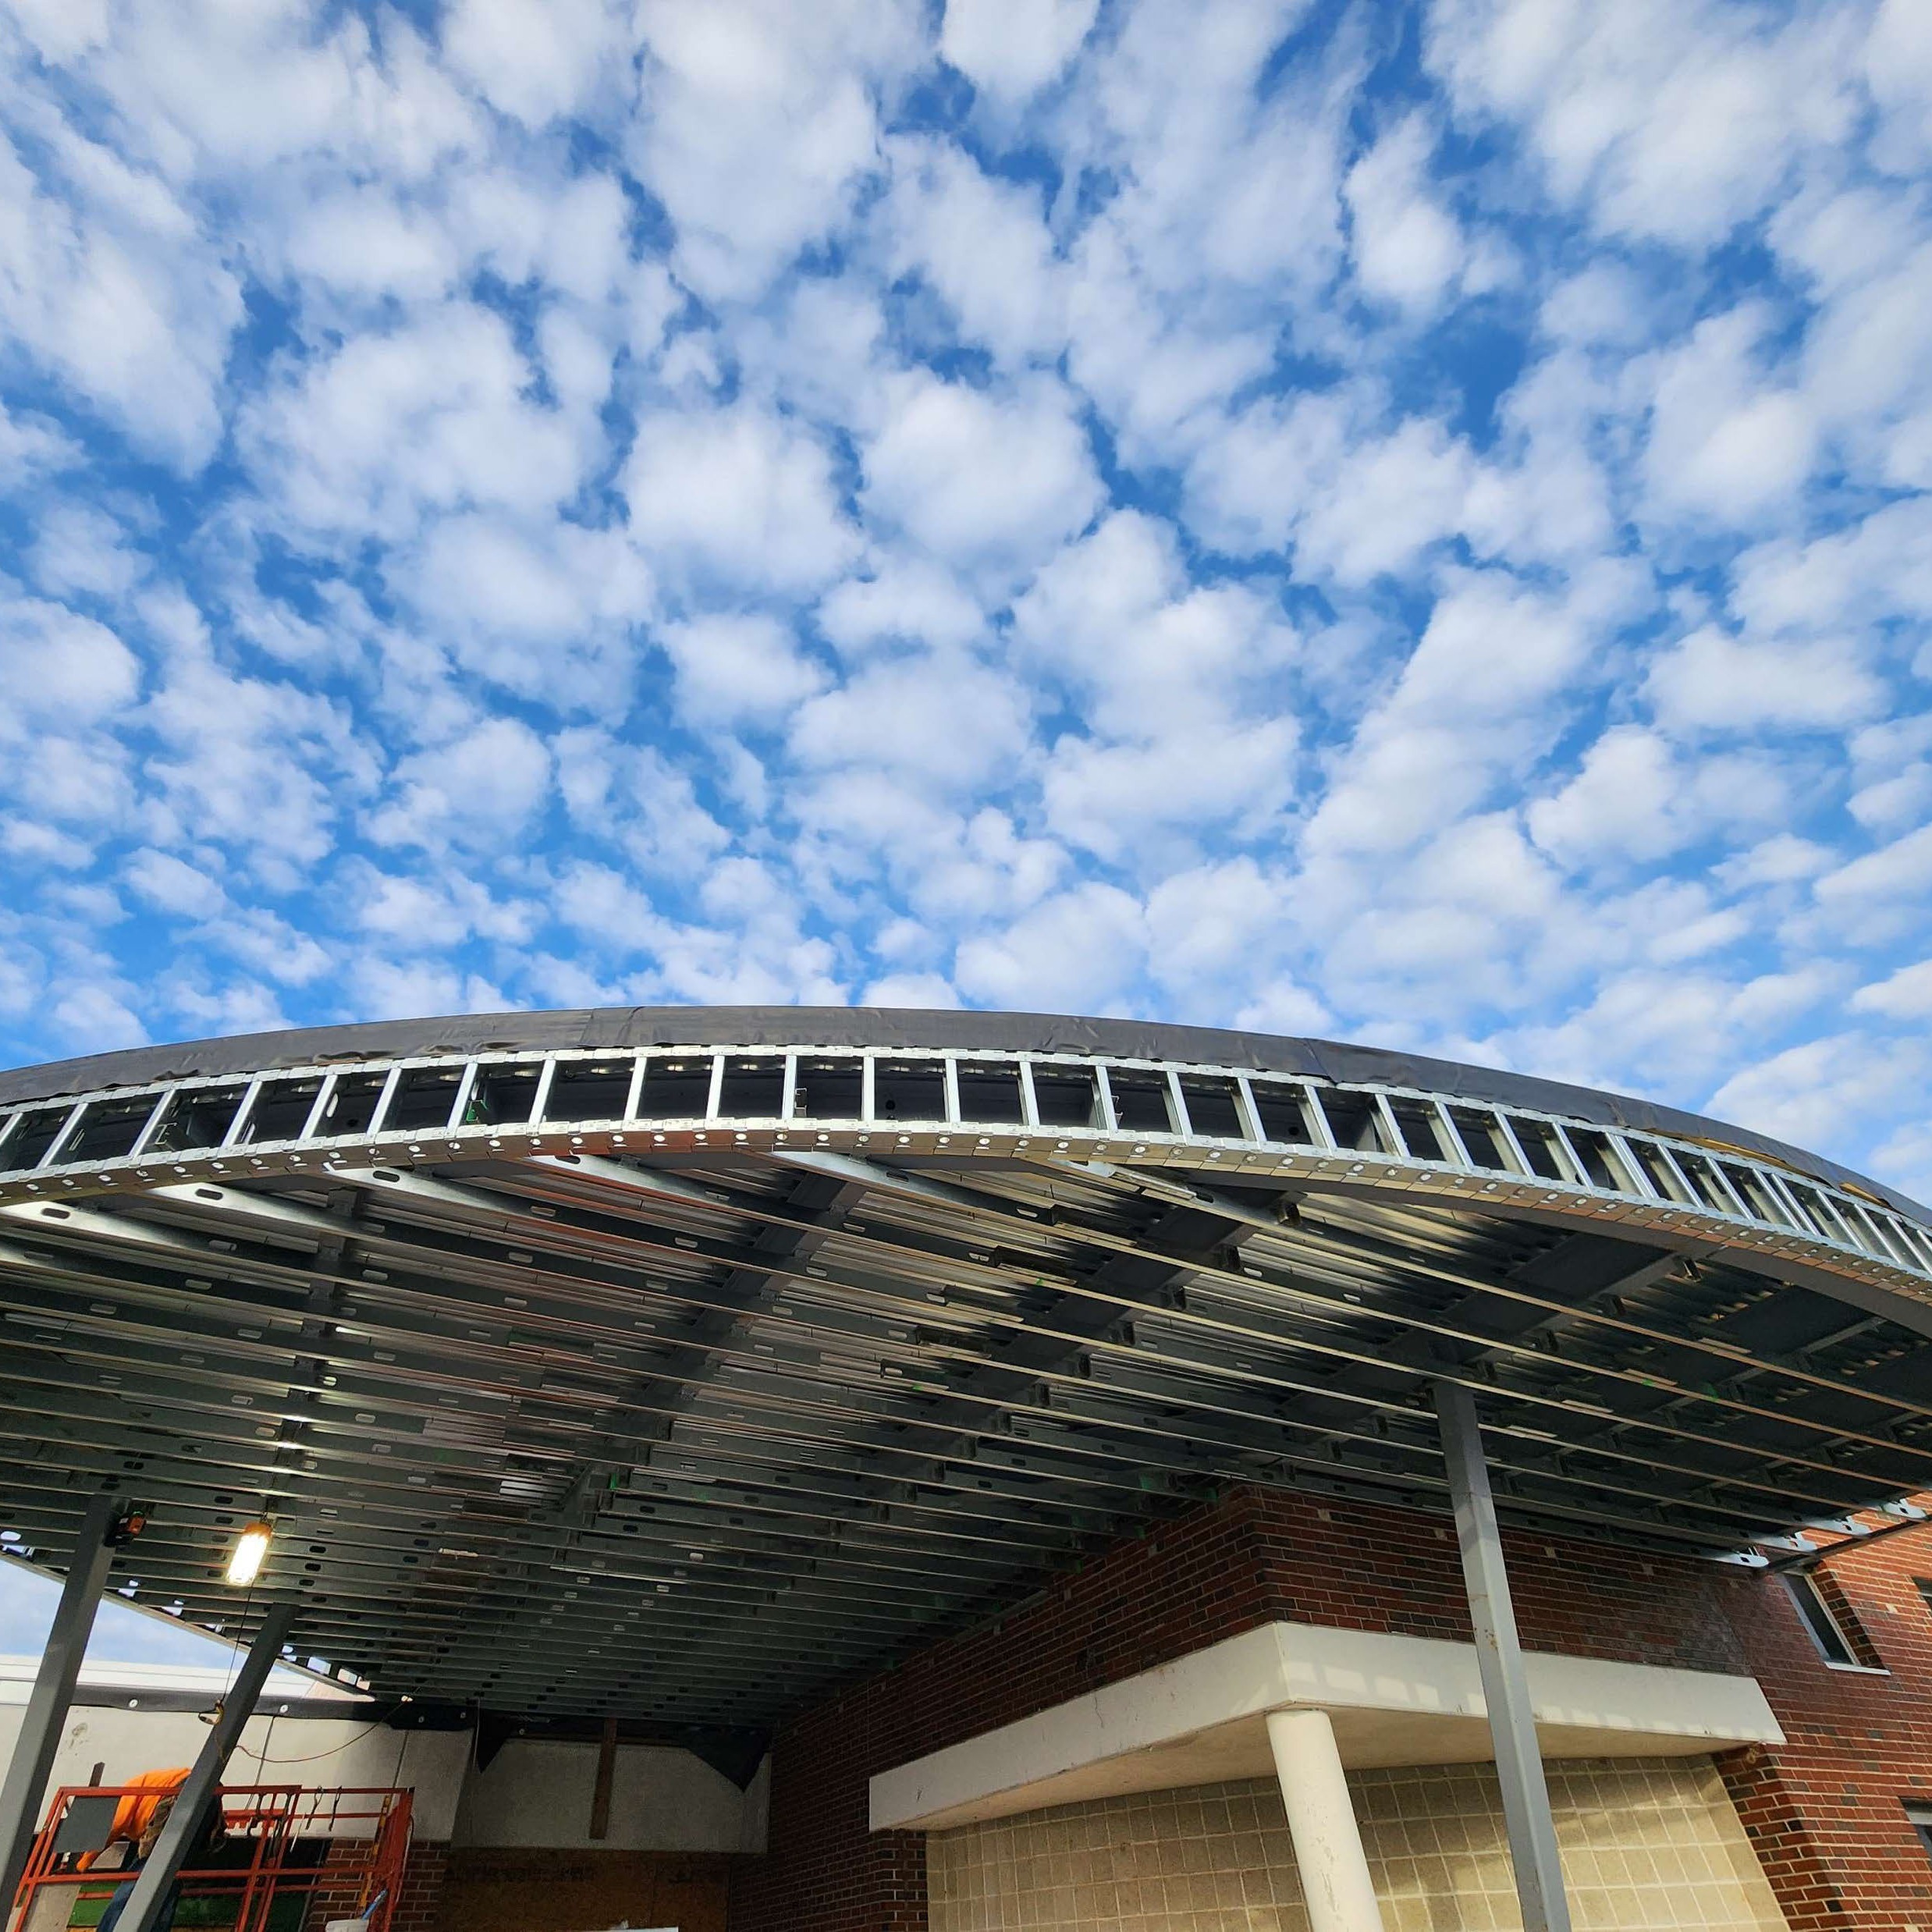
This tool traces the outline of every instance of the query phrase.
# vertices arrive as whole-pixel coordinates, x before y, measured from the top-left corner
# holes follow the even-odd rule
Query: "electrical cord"
[[[265,1755],[267,1746],[272,1738],[265,1738],[264,1753],[248,1753],[257,1756],[258,1764],[264,1766],[272,1763],[282,1766],[311,1763],[337,1755],[380,1729],[400,1706],[399,1702],[352,1737],[324,1751],[302,1756],[274,1759]],[[408,1735],[405,1732],[403,1741],[406,1749]]]

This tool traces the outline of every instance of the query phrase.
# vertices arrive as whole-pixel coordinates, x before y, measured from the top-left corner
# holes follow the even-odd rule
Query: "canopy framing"
[[[999,1608],[1135,1525],[1241,1483],[1447,1508],[1433,1385],[1472,1389],[1505,1520],[1659,1550],[1753,1562],[1932,1486],[1932,1230],[1915,1205],[1815,1159],[1724,1128],[1500,1075],[1340,1081],[1304,1070],[1312,1049],[1174,1029],[1186,1057],[1068,1049],[1051,1022],[949,1014],[925,1051],[907,1043],[921,1016],[851,1012],[787,1044],[722,1014],[709,1042],[554,1044],[559,1016],[495,1016],[477,1045],[392,1054],[359,1029],[168,1049],[0,1078],[0,1514],[19,1551],[59,1562],[91,1495],[109,1484],[154,1504],[132,1567],[140,1599],[213,1628],[236,1613],[220,1572],[236,1527],[265,1513],[278,1525],[264,1586],[297,1601],[297,1646],[382,1692],[525,1714],[759,1726],[822,1687]]]

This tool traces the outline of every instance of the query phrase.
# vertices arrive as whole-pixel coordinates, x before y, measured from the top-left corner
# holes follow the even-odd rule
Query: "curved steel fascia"
[[[1813,1163],[1770,1158],[1736,1131],[1680,1116],[1704,1132],[1670,1134],[1604,1124],[1603,1109],[1560,1110],[1471,1098],[1468,1090],[1255,1071],[1248,1053],[1227,1062],[1014,1049],[996,1043],[941,1046],[749,1044],[716,1033],[704,1042],[626,1048],[520,1046],[492,1051],[298,1058],[280,1052],[224,1071],[100,1088],[0,1110],[0,1206],[28,1203],[193,1181],[414,1163],[602,1152],[833,1152],[879,1160],[989,1158],[1120,1166],[1156,1185],[1160,1169],[1184,1185],[1263,1179],[1603,1227],[1606,1223],[1710,1246],[1769,1273],[1781,1262],[1905,1298],[1932,1308],[1932,1220],[1852,1177],[1828,1183]],[[706,1110],[653,1118],[637,1108],[652,1066],[702,1062],[709,1072]],[[847,1117],[807,1117],[794,1105],[801,1064],[858,1073],[865,1103]],[[463,1118],[480,1081],[507,1069],[536,1075],[536,1118],[491,1123]],[[884,1118],[874,1095],[879,1068],[920,1068],[944,1096],[943,1112]],[[623,1111],[578,1117],[559,1105],[572,1068],[620,1067],[630,1085]],[[964,1118],[958,1079],[992,1066],[1009,1070],[1017,1085],[1017,1120]],[[1096,1115],[1090,1124],[1042,1124],[1035,1089],[1057,1075],[1092,1081]],[[311,1082],[317,1098],[300,1134],[257,1139],[250,1128],[262,1100]],[[389,1124],[417,1072],[451,1089],[451,1107],[442,1123],[403,1129]],[[771,1112],[736,1113],[723,1104],[726,1064],[763,1067],[782,1104]],[[380,1088],[371,1117],[352,1135],[317,1131],[345,1081]],[[197,1096],[234,1095],[236,1104],[200,1144],[164,1145]],[[1135,1087],[1167,1095],[1165,1128],[1123,1128],[1112,1098]],[[88,1159],[89,1123],[140,1118],[129,1152]],[[1201,1111],[1211,1090],[1236,1133],[1199,1131],[1188,1109]],[[1279,1135],[1280,1119],[1301,1107],[1302,1137]],[[1345,1115],[1362,1144],[1339,1145],[1336,1126]],[[1194,1041],[1227,1038],[1199,1029],[1167,1029]],[[1472,1153],[1470,1139],[1487,1136],[1486,1158]],[[336,1035],[286,1037],[333,1046]]]
[[[809,1007],[605,1008],[458,1015],[365,1022],[124,1049],[73,1060],[0,1071],[0,1111],[26,1103],[218,1075],[231,1077],[326,1064],[503,1053],[631,1050],[669,1046],[694,1051],[717,1046],[1042,1055],[1170,1063],[1421,1092],[1690,1142],[1712,1141],[1877,1199],[1921,1223],[1932,1220],[1923,1205],[1820,1156],[1765,1135],[1647,1100],[1506,1071],[1344,1042],[1159,1022],[1026,1013]]]

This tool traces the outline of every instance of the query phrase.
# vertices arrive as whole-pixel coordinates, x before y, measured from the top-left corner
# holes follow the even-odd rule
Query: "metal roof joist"
[[[978,1016],[759,1016],[755,1040],[703,1039],[693,1016],[533,1016],[279,1042],[253,1065],[242,1042],[149,1053],[98,1070],[1,1076],[0,1516],[42,1561],[58,1557],[90,1494],[106,1483],[154,1502],[155,1525],[128,1565],[142,1600],[210,1624],[233,1612],[219,1572],[236,1524],[260,1513],[278,1522],[266,1584],[298,1600],[300,1644],[374,1680],[378,1691],[522,1709],[768,1721],[799,1696],[997,1608],[1134,1523],[1241,1483],[1436,1509],[1444,1495],[1429,1385],[1460,1380],[1479,1401],[1499,1508],[1518,1525],[1692,1554],[1802,1547],[1802,1527],[1932,1486],[1932,1248],[1916,1206],[1794,1149],[1614,1098],[1321,1046],[1148,1029]]]

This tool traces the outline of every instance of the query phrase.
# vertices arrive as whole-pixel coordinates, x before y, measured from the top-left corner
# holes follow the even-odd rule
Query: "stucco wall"
[[[344,1721],[282,1718],[250,1721],[226,1776],[229,1784],[298,1783],[308,1786],[367,1787],[412,1786],[415,1794],[415,1831],[419,1838],[442,1841],[451,1836],[471,1742],[467,1732],[398,1731],[371,1724],[367,1717]],[[104,1763],[103,1783],[115,1784],[148,1770],[191,1763],[208,1735],[208,1728],[194,1713],[77,1706],[68,1713],[49,1788],[87,1784],[95,1763]],[[23,1718],[22,1706],[0,1703],[0,1764],[8,1761]]]
[[[469,1731],[395,1731],[361,1715],[351,1719],[254,1718],[246,1727],[225,1781],[343,1787],[412,1787],[415,1831],[417,1840],[464,1846],[573,1849],[592,1847],[588,1831],[598,1750],[595,1743],[511,1740],[482,1774],[473,1770]],[[763,1850],[768,1771],[745,1793],[689,1752],[673,1747],[622,1746],[618,1751],[609,1833],[595,1848],[613,1852],[756,1852]],[[192,1763],[208,1731],[195,1713],[91,1705],[69,1711],[48,1790],[88,1783],[95,1763],[104,1765],[101,1782],[115,1785],[145,1770]],[[23,1715],[21,1702],[0,1702],[0,1767],[8,1760]]]
[[[1270,1780],[1094,1801],[932,1834],[928,1846],[930,1932],[1053,1932],[1087,1926],[1124,1932],[1241,1925],[1249,1932],[1305,1932],[1307,1923],[1280,1795]],[[1785,1932],[1785,1922],[1717,1773],[1707,1759],[1603,1760],[1551,1765],[1549,1777],[1575,1922],[1580,1932],[1654,1932],[1695,1925],[1705,1932]],[[1504,1932],[1520,1925],[1496,1779],[1487,1766],[1355,1774],[1349,1779],[1387,1932]]]
[[[588,1836],[598,1756],[595,1745],[514,1738],[506,1744],[485,1772],[473,1774],[466,1786],[453,1841],[456,1845],[732,1852],[740,1849],[745,1797],[727,1778],[685,1750],[651,1746],[620,1746],[616,1753],[608,1834],[597,1841]]]

